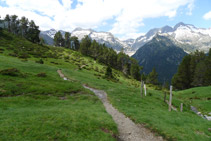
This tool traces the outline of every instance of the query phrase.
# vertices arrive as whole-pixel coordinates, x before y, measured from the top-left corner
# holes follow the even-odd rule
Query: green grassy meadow
[[[109,99],[113,106],[130,118],[137,124],[141,124],[150,129],[157,134],[161,135],[168,140],[178,140],[209,141],[211,134],[208,130],[211,126],[210,121],[205,120],[191,112],[189,108],[190,104],[188,100],[190,99],[189,94],[193,92],[200,99],[192,100],[192,104],[201,110],[208,112],[211,108],[209,102],[206,104],[200,101],[210,96],[210,87],[174,92],[173,99],[173,105],[179,109],[180,103],[184,102],[184,112],[175,111],[169,112],[167,104],[163,102],[164,95],[162,91],[155,90],[149,87],[148,88],[146,97],[141,98],[140,93],[140,83],[123,75],[120,71],[113,70],[114,76],[120,81],[115,81],[107,80],[103,78],[106,66],[98,63],[91,58],[82,56],[80,53],[63,48],[35,45],[23,39],[4,32],[0,37],[0,114],[0,140],[118,140],[115,138],[118,134],[117,127],[110,115],[108,115],[99,99],[91,92],[83,88],[81,84],[86,84],[92,87],[106,91]],[[56,72],[59,68],[72,81],[64,81]],[[19,70],[12,76],[1,72],[12,68]],[[38,63],[41,58],[44,64]],[[197,107],[197,102],[200,103]]]
[[[198,87],[190,89],[187,90],[179,91],[175,93],[176,97],[180,99],[186,103],[195,107],[201,112],[204,114],[209,114],[211,111],[211,87]]]

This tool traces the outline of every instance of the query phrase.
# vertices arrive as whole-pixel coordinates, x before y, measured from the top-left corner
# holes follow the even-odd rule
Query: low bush
[[[41,64],[44,64],[44,62],[41,58],[40,60],[34,62]]]
[[[35,76],[40,77],[47,77],[46,73],[44,72],[40,72],[42,73],[39,73]]]
[[[0,74],[4,75],[15,76],[24,76],[22,74],[18,69],[14,68],[8,68],[10,69],[5,69],[0,71]]]

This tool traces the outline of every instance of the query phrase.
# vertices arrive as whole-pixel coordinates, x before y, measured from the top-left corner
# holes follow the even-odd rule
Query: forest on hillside
[[[179,65],[177,73],[173,76],[172,81],[172,85],[177,89],[186,89],[194,87],[203,86],[207,86],[211,85],[211,49],[210,49],[208,54],[203,53],[205,52],[199,51],[197,49],[197,51],[188,55],[184,57],[180,65]]]

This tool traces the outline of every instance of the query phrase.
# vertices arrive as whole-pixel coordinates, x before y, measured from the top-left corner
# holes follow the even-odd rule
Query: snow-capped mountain
[[[192,52],[196,50],[198,50],[208,52],[209,48],[211,48],[211,28],[207,29],[202,28],[198,28],[194,26],[189,24],[185,24],[181,22],[172,27],[168,26],[161,27],[163,28],[158,28],[152,29],[143,36],[141,36],[137,38],[132,46],[129,51],[134,54],[137,50],[148,42],[152,40],[155,35],[157,34],[168,37],[169,38],[177,45],[187,52]]]
[[[107,46],[112,48],[118,52],[122,50],[122,47],[125,50],[129,50],[130,48],[127,44],[115,37],[110,33],[108,32],[97,32],[91,29],[87,29],[77,28],[71,32],[71,36],[75,36],[78,37],[79,41],[83,39],[85,35],[88,35],[92,40],[96,40],[97,42],[101,44],[105,44]],[[43,37],[47,44],[52,45],[53,45],[53,41],[54,35],[55,35],[57,31],[54,29],[50,29],[52,30],[42,31],[41,30],[40,36]],[[65,31],[60,31],[64,37]],[[49,41],[50,40],[52,41]]]
[[[135,39],[129,39],[122,41],[128,45],[128,46],[132,47],[135,42]]]
[[[52,29],[44,31],[42,31],[40,33],[40,37],[42,37],[45,41],[45,43],[49,45],[53,45],[54,43],[54,41],[53,40],[55,35],[57,31],[58,30]],[[65,31],[61,30],[59,30],[63,36],[65,35]]]
[[[202,28],[198,28],[193,25],[180,22],[173,27],[167,26],[165,26],[161,28],[155,28],[150,30],[146,34],[141,36],[136,39],[130,39],[122,41],[112,35],[111,33],[107,32],[97,32],[91,29],[87,29],[77,28],[76,29],[72,31],[71,36],[76,36],[80,40],[86,35],[88,35],[92,40],[96,40],[98,43],[105,44],[107,46],[112,48],[118,52],[124,49],[124,52],[130,56],[134,54],[137,50],[148,42],[152,40],[157,34],[168,37],[170,39],[178,46],[182,48],[185,52],[194,52],[192,51],[198,50],[208,52],[209,48],[211,48],[211,28],[207,29]],[[40,36],[44,39],[47,44],[52,45],[53,45],[53,40],[54,36],[57,31],[54,29],[53,29],[45,31],[41,31]],[[60,30],[60,31],[64,37],[65,31]]]

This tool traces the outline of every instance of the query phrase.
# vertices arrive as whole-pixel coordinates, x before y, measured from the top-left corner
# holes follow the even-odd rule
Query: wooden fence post
[[[146,84],[144,84],[144,85],[145,97],[147,93],[146,88]]]
[[[171,111],[172,99],[172,86],[170,86],[170,92],[169,105],[169,111]]]
[[[182,113],[183,111],[183,103],[181,103],[180,110]]]
[[[143,83],[145,82],[141,81],[141,97],[143,97]]]

